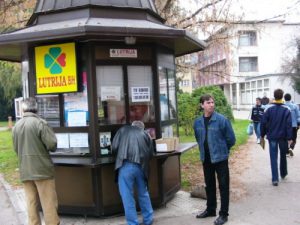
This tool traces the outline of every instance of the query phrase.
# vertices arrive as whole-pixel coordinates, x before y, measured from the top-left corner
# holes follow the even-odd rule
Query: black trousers
[[[217,207],[216,188],[216,176],[215,176],[217,173],[217,178],[218,180],[221,199],[221,207],[219,213],[219,215],[228,216],[229,206],[229,173],[228,160],[227,160],[216,163],[206,162],[203,163],[203,167],[206,187],[207,203],[207,211],[211,212],[215,212]]]
[[[292,142],[290,146],[291,149],[293,150],[295,146],[297,137],[298,127],[293,127],[292,130]]]

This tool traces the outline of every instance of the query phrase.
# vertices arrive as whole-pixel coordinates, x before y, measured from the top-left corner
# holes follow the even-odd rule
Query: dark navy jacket
[[[289,108],[283,104],[278,103],[274,103],[269,107],[265,111],[261,121],[261,137],[263,137],[267,134],[267,139],[272,140],[276,140],[280,139],[291,140],[292,138],[292,125],[291,114]]]
[[[256,105],[252,108],[251,119],[254,122],[260,122],[261,120],[261,118],[264,112],[264,108],[260,105],[258,105],[260,106]]]

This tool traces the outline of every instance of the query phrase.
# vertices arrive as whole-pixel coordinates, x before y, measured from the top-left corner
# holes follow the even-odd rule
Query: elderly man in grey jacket
[[[57,142],[55,134],[52,129],[48,126],[47,122],[40,118],[37,114],[37,101],[33,98],[24,99],[22,106],[24,114],[22,119],[17,122],[13,129],[13,145],[18,157],[20,172],[20,178],[23,183],[26,197],[28,216],[28,225],[42,225],[38,208],[40,200],[46,225],[58,225],[60,222],[57,212],[57,205],[58,207],[54,178],[54,167],[49,154],[49,151],[56,151]]]
[[[115,170],[117,171],[118,185],[123,204],[126,219],[128,225],[139,225],[133,193],[134,191],[134,186],[136,186],[139,204],[142,212],[144,225],[149,225],[153,223],[153,211],[147,187],[147,182],[149,170],[149,163],[153,153],[153,147],[151,138],[144,130],[144,124],[140,121],[133,121],[132,126],[126,125],[119,129],[113,139],[112,145],[112,149],[116,156]]]

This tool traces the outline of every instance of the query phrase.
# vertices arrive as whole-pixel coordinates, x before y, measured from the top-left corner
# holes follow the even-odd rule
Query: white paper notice
[[[86,133],[71,133],[69,135],[70,141],[70,145],[71,149],[73,147],[89,147],[88,140],[88,134]]]
[[[55,136],[56,134],[57,142],[57,148],[68,149],[69,147],[69,134],[65,133],[67,134],[63,133],[56,133]]]
[[[121,88],[118,86],[102,86],[101,89],[101,101],[105,101],[109,100],[120,101],[121,99]]]
[[[150,102],[150,87],[132,87],[131,90],[132,102]]]
[[[166,143],[162,143],[164,144],[156,144],[156,151],[159,152],[163,152],[168,151],[168,148]]]
[[[86,123],[86,112],[84,111],[69,111],[68,114],[68,126],[71,127],[80,126],[84,126],[88,125]]]

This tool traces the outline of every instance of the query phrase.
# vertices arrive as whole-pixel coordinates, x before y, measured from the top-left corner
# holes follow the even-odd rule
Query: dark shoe
[[[290,156],[293,157],[294,155],[294,154],[291,148],[288,150]]]
[[[220,215],[214,222],[215,225],[221,225],[225,224],[228,220],[228,216],[224,216]]]
[[[196,219],[197,217],[198,219],[201,218],[212,217],[216,216],[216,213],[214,212],[209,212],[206,210],[201,213],[196,215]]]
[[[278,181],[275,181],[273,182],[272,183],[273,186],[278,186]]]

